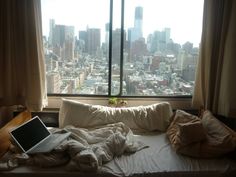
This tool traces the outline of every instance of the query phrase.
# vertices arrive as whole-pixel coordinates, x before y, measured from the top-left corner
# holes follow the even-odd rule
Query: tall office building
[[[128,56],[129,56],[128,60],[130,61],[134,60],[134,57],[136,57],[134,52],[139,50],[140,48],[140,46],[143,40],[143,7],[138,6],[138,7],[135,8],[134,21],[134,27],[128,29],[128,49],[129,47]]]
[[[61,57],[62,60],[68,61],[72,61],[74,58],[74,49],[75,45],[74,34],[74,27],[72,26],[59,25],[55,25],[53,32],[52,45],[53,45],[54,53]]]
[[[74,60],[74,56],[75,42],[74,27],[75,26],[66,26],[65,29],[65,55],[64,57],[66,61],[70,61]]]
[[[163,53],[163,52],[167,51],[167,44],[169,44],[171,42],[170,37],[170,28],[165,28],[164,30],[160,31],[154,31],[154,33],[148,36],[148,42],[147,40],[148,44],[147,43],[148,47],[148,50],[152,53],[159,52]]]
[[[49,22],[49,29],[50,27],[49,32],[49,36],[48,41],[50,46],[52,46],[53,34],[54,29],[55,25],[55,20],[54,19],[50,19]]]
[[[79,40],[83,40],[85,43],[87,39],[87,32],[85,31],[79,31]]]
[[[130,61],[135,60],[137,61],[138,60],[142,62],[142,59],[144,55],[147,55],[147,46],[145,42],[145,39],[143,38],[139,38],[139,39],[133,42],[130,50]]]
[[[164,28],[164,30],[165,40],[166,44],[172,42],[170,38],[170,34],[171,30],[170,28]]]
[[[105,40],[104,53],[107,60],[108,60],[109,56],[109,33],[110,25],[111,24],[107,23],[105,25]]]
[[[142,38],[143,36],[143,28],[142,30],[143,26],[143,8],[141,7],[136,7],[135,10],[135,14],[134,27],[136,32],[135,36],[136,34],[136,39]]]
[[[141,39],[139,38],[143,38],[143,8],[141,7],[136,7],[135,10],[134,26],[133,28],[129,28],[128,31],[128,41],[131,43],[135,41]]]
[[[47,80],[47,92],[50,93],[61,93],[60,90],[60,77],[59,73],[55,73],[51,72],[49,74],[48,72],[46,76]]]
[[[111,24],[107,23],[105,25],[105,42],[108,46],[109,44],[109,25]]]
[[[84,45],[88,48],[84,49],[91,55],[96,55],[96,52],[100,49],[101,43],[101,34],[100,29],[94,28],[88,28],[87,31],[87,45]]]
[[[87,31],[82,30],[84,31],[79,31],[79,43],[80,47],[79,45],[81,51],[83,52],[87,52],[86,51],[88,47],[87,46]]]
[[[120,56],[121,58],[120,54],[121,40],[121,31],[120,29],[116,29],[112,31],[112,37],[113,35],[112,42],[112,57],[113,61],[111,61],[115,64],[118,64],[119,66],[120,62]],[[126,35],[125,30],[124,32],[123,40],[125,43]]]

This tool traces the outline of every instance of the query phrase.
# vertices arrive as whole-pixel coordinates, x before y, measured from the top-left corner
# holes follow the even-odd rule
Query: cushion
[[[234,150],[236,146],[236,132],[231,129],[216,118],[214,116],[210,111],[206,110],[202,115],[202,124],[205,129],[206,129],[207,135],[207,141],[203,143],[202,142],[201,150],[202,156],[211,157],[219,156],[225,154]]]
[[[72,125],[78,127],[86,128],[95,126],[99,126],[112,123],[121,122],[125,124],[133,130],[155,131],[153,130],[165,131],[170,123],[170,119],[172,115],[172,109],[169,103],[165,102],[155,104],[146,106],[130,107],[126,107],[118,108],[96,105],[87,104],[76,101],[65,99],[63,99],[59,113],[59,127],[61,128],[67,125]]]
[[[185,123],[180,123],[178,124],[179,132],[179,137],[181,141],[184,145],[186,145],[190,144],[194,142],[198,142],[206,139],[206,133],[204,128],[200,120],[196,120],[191,122]]]
[[[217,157],[225,154],[234,150],[236,146],[236,135],[234,131],[218,120],[214,117],[210,111],[204,111],[201,117],[201,119],[196,116],[187,113],[183,111],[177,110],[176,115],[168,128],[167,133],[173,148],[179,153],[190,156],[195,157],[206,158]]]
[[[9,133],[12,129],[20,125],[31,118],[31,113],[27,110],[20,113],[10,121],[3,127],[0,130],[0,157],[5,154],[9,147],[10,147],[11,143],[11,137]]]
[[[200,132],[196,129],[200,128],[200,130],[203,130],[203,126],[201,124],[201,120],[197,116],[193,115],[181,110],[176,110],[173,120],[167,130],[167,135],[171,143],[173,148],[178,152],[185,146],[194,142],[198,142],[203,140],[206,138],[206,134],[204,130]]]

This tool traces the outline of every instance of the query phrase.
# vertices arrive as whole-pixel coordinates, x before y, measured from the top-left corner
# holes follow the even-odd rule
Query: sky
[[[171,37],[175,43],[183,44],[188,41],[193,43],[195,47],[198,46],[200,42],[202,26],[203,6],[203,0],[125,0],[125,21],[124,27],[127,29],[134,26],[134,21],[135,7],[139,6],[143,7],[143,33],[145,38],[156,30],[161,30],[165,28],[171,28]],[[102,33],[102,41],[105,41],[105,24],[109,22],[109,0],[41,0],[42,4],[43,35],[49,36],[49,19],[55,19],[56,24],[75,26],[75,35],[77,36],[79,30],[86,30],[87,27],[94,28],[100,28]],[[120,28],[120,18],[121,14],[120,9],[120,4],[121,0],[113,0],[113,28]]]

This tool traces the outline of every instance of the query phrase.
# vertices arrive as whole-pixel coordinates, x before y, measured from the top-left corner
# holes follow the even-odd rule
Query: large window
[[[196,67],[199,51],[202,24],[203,0],[90,0],[41,0],[42,4],[42,13],[47,85],[48,94],[92,95],[117,96],[149,96],[153,97],[164,96],[187,96],[191,95],[193,91]]]

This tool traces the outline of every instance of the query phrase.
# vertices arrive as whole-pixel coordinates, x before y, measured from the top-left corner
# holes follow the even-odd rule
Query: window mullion
[[[120,42],[121,40],[120,45],[120,89],[119,96],[122,96],[123,84],[123,62],[124,64],[123,58],[124,42],[124,0],[122,0],[121,3],[121,38]]]
[[[111,96],[111,89],[112,73],[112,38],[113,22],[113,0],[110,0],[110,16],[109,31],[109,64],[108,68],[109,66],[108,77],[108,96]]]

